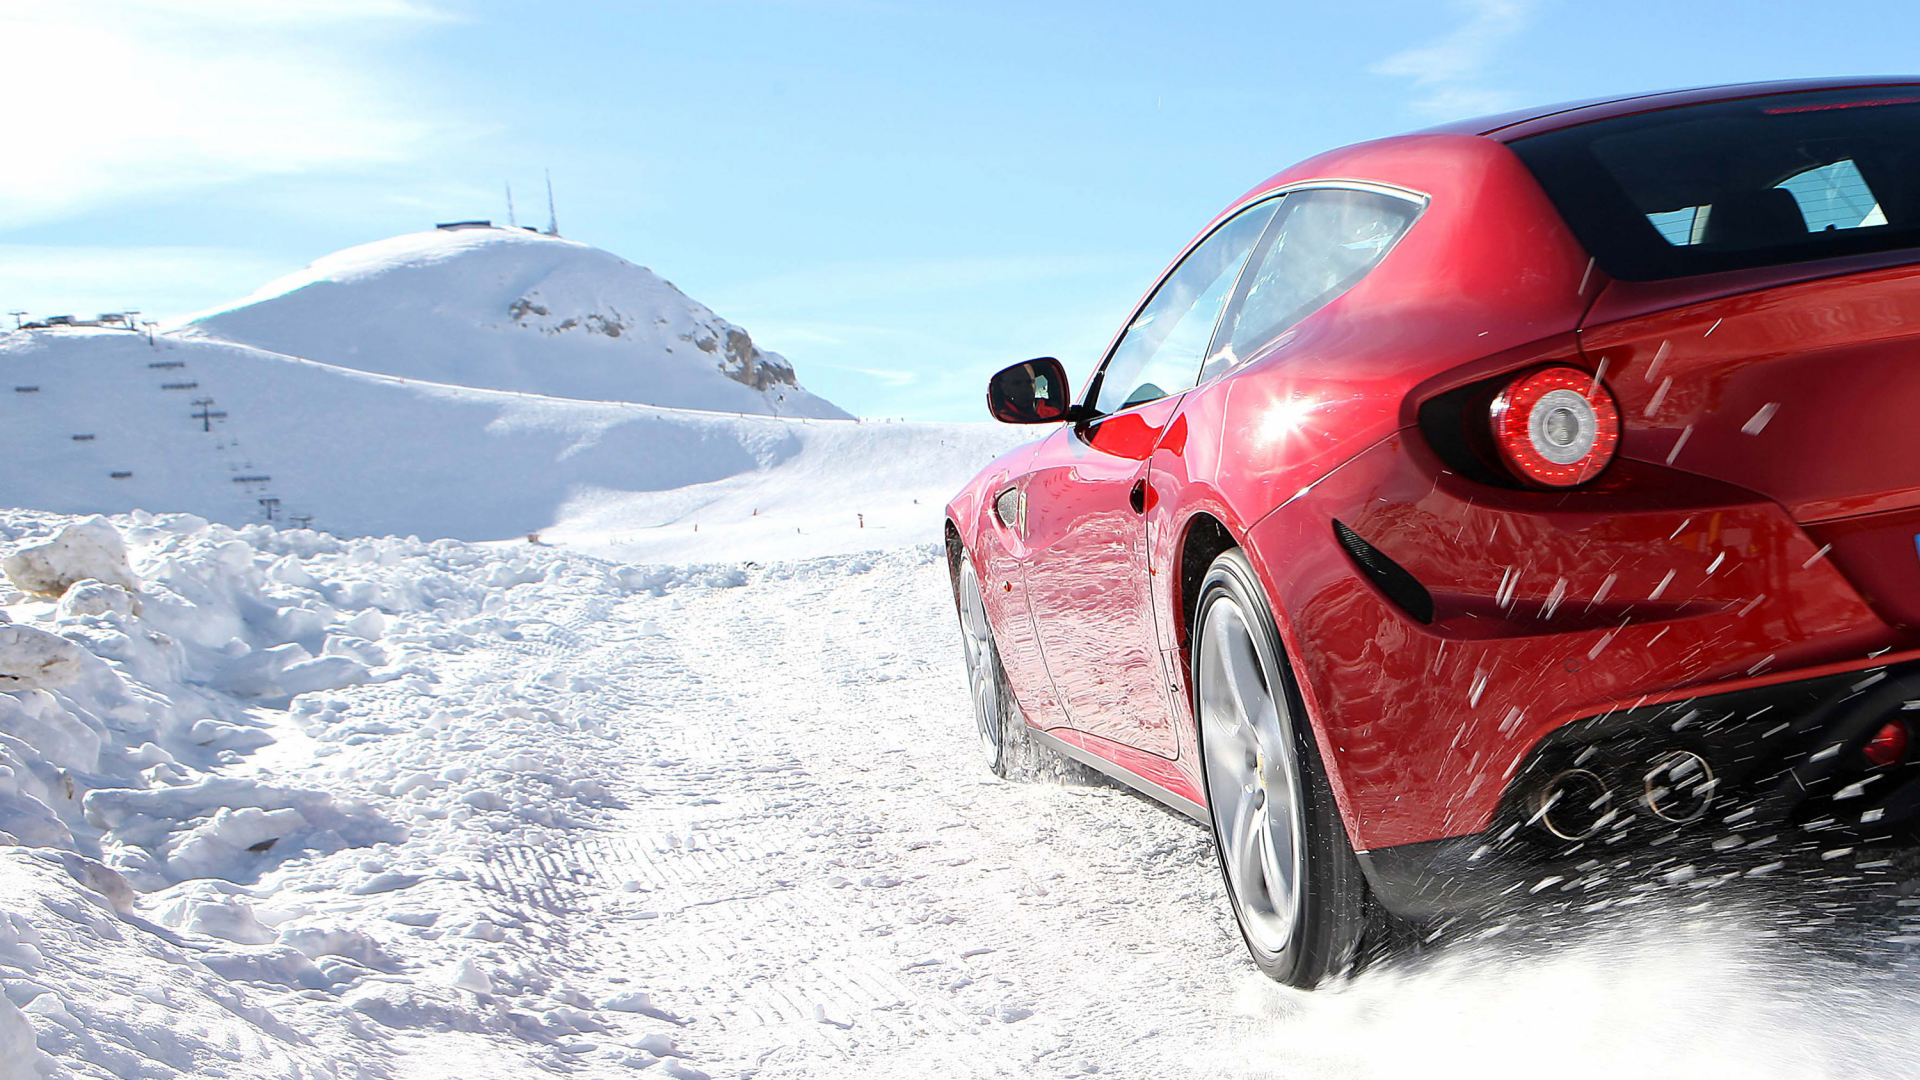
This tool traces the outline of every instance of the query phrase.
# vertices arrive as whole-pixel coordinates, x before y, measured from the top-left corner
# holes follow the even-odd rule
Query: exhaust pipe
[[[1675,824],[1687,824],[1698,820],[1706,814],[1712,802],[1717,785],[1717,780],[1708,762],[1697,753],[1678,749],[1653,758],[1645,774],[1642,799],[1644,807],[1657,818]]]
[[[1560,840],[1577,841],[1590,837],[1615,816],[1607,804],[1612,801],[1612,791],[1598,774],[1583,768],[1571,768],[1556,774],[1538,787],[1532,795],[1530,823],[1537,824]]]

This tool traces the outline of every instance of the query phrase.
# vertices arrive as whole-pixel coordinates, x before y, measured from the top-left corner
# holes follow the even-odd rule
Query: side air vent
[[[1434,603],[1428,590],[1410,573],[1343,523],[1335,519],[1332,524],[1337,539],[1357,565],[1390,600],[1423,624],[1431,624],[1434,616]]]

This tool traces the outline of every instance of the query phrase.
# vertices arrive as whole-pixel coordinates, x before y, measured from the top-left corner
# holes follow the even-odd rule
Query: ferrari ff
[[[1869,876],[1920,818],[1920,768],[1911,752],[1920,680],[1920,78],[1760,84],[1673,92],[1524,111],[1336,149],[1281,172],[1231,205],[1177,257],[1125,322],[1076,399],[1060,362],[1047,357],[1002,370],[987,391],[992,415],[1043,436],[991,463],[948,504],[946,536],[975,715],[989,765],[1004,775],[1041,748],[1092,766],[1211,826],[1232,909],[1255,963],[1271,978],[1307,987],[1350,965],[1370,925],[1428,919],[1509,893],[1583,894],[1651,850],[1675,873],[1765,874],[1788,851],[1813,847],[1833,866]]]

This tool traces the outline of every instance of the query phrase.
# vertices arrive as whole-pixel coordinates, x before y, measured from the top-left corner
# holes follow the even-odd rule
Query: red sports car
[[[1582,893],[1652,844],[1684,871],[1695,854],[1756,874],[1806,844],[1870,875],[1875,842],[1905,840],[1920,811],[1908,718],[1920,698],[1920,79],[1779,83],[1684,91],[1526,111],[1337,149],[1282,172],[1231,205],[1182,252],[1128,319],[1076,401],[1057,360],[1037,359],[996,374],[987,397],[998,419],[1052,427],[989,466],[948,504],[947,537],[977,719],[990,765],[1004,774],[1035,744],[1092,766],[1211,825],[1234,912],[1256,963],[1276,980],[1308,986],[1351,963],[1374,908],[1417,920],[1511,890]]]

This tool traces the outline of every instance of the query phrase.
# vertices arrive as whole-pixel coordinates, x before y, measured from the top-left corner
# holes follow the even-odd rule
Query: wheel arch
[[[944,544],[949,577],[957,610],[960,602],[959,591],[959,577],[961,560],[966,557],[967,549],[959,528],[952,518],[947,517],[944,524]]]
[[[1219,518],[1203,510],[1194,514],[1186,524],[1179,548],[1174,601],[1170,608],[1177,614],[1174,639],[1182,656],[1185,668],[1191,672],[1191,639],[1201,583],[1214,560],[1225,551],[1245,546]]]
[[[1198,753],[1200,747],[1197,706],[1195,699],[1192,637],[1202,582],[1215,559],[1226,550],[1240,549],[1251,565],[1275,625],[1292,682],[1349,839],[1359,836],[1358,823],[1349,797],[1344,757],[1330,740],[1326,727],[1318,718],[1322,711],[1316,690],[1302,670],[1303,642],[1299,639],[1276,585],[1281,567],[1273,565],[1250,536],[1232,529],[1222,518],[1204,510],[1195,512],[1183,526],[1174,584],[1177,592],[1169,609],[1175,613],[1179,668],[1184,683],[1178,696],[1184,704],[1184,715],[1178,720],[1188,728],[1184,734]]]

